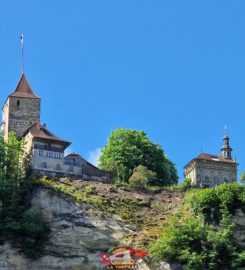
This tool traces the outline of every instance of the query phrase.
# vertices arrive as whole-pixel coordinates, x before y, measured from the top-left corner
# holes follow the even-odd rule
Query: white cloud
[[[97,166],[99,161],[99,159],[101,155],[102,148],[97,148],[94,150],[89,152],[88,157],[88,161],[94,165]]]

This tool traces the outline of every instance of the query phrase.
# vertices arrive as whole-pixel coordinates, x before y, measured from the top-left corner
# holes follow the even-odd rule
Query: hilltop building
[[[72,143],[56,136],[47,129],[46,124],[40,124],[40,107],[41,99],[33,91],[24,73],[23,73],[17,86],[13,93],[8,96],[2,110],[2,118],[1,131],[6,141],[10,131],[16,132],[18,138],[23,138],[26,142],[26,151],[32,155],[32,165],[34,174],[38,175],[65,176],[78,177],[82,178],[102,180],[106,179],[106,173],[94,166],[77,154],[73,153],[66,156],[64,154],[65,149]]]
[[[229,144],[229,137],[225,134],[223,141],[224,143],[221,149],[221,155],[215,155],[202,153],[197,157],[193,159],[188,163],[184,167],[185,171],[184,176],[191,179],[191,184],[197,186],[205,186],[209,187],[214,186],[227,182],[233,182],[237,181],[237,168],[238,164],[235,159],[232,158],[232,149]]]

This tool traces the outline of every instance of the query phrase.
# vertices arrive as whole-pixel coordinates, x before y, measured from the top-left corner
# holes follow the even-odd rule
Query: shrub
[[[36,214],[30,210],[30,213],[28,210],[30,206],[31,194],[34,184],[34,179],[31,175],[30,157],[24,150],[24,142],[16,139],[15,134],[10,133],[8,143],[5,143],[2,136],[0,136],[0,241],[10,240],[14,244],[22,249],[25,255],[31,257],[35,257],[41,254],[42,247],[45,242],[44,232],[47,237],[49,232],[48,225],[40,213]],[[40,225],[43,229],[43,232],[40,228]]]
[[[191,207],[194,211],[194,213],[204,218],[205,222],[213,222],[218,224],[222,218],[222,213],[234,214],[235,209],[240,208],[244,209],[245,202],[244,197],[245,191],[245,187],[240,186],[236,183],[230,184],[226,183],[213,188],[209,188],[200,190],[197,190],[191,194],[189,201]]]
[[[154,256],[156,258],[160,259],[164,259],[168,261],[172,261],[177,260],[182,263],[187,264],[189,260],[189,256],[191,252],[196,252],[200,253],[202,246],[202,242],[206,239],[206,234],[205,229],[201,227],[199,223],[195,218],[191,217],[185,217],[183,220],[179,221],[177,216],[170,221],[169,226],[164,230],[163,234],[152,247],[151,252]]]
[[[236,184],[224,184],[214,188],[192,190],[188,193],[189,198],[184,209],[173,217],[164,229],[162,236],[151,246],[151,254],[156,261],[161,260],[174,261],[178,261],[184,266],[184,270],[200,270],[205,269],[214,270],[223,269],[238,270],[245,269],[245,253],[240,251],[236,245],[234,240],[233,233],[235,226],[232,222],[232,215],[236,209],[244,207],[245,202],[244,200],[245,188]]]
[[[154,183],[157,177],[156,173],[150,170],[146,167],[142,165],[140,165],[135,168],[134,168],[132,176],[129,179],[129,183],[131,186],[138,187],[144,187],[148,185],[150,183]]]
[[[23,217],[21,221],[20,233],[21,237],[21,250],[29,257],[36,258],[40,256],[48,239],[50,231],[50,229],[42,214],[42,212],[38,209],[28,209],[23,215]]]

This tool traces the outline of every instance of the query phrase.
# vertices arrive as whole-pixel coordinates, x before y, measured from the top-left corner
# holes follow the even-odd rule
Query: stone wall
[[[190,164],[189,166],[186,170],[185,175],[185,177],[193,179],[192,180],[192,185],[203,186],[213,186],[226,182],[233,182],[237,181],[237,164],[233,163],[220,162],[216,161],[201,160],[197,160]]]
[[[4,118],[7,119],[8,123],[8,132],[13,131],[15,131],[19,137],[28,127],[29,127],[36,122],[40,122],[40,99],[22,98],[13,97],[9,97],[8,99],[9,101],[8,105],[9,115]],[[17,103],[19,100],[19,106]]]

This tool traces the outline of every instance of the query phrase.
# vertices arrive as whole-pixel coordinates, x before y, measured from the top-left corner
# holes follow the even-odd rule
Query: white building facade
[[[229,183],[237,181],[237,170],[238,164],[236,160],[232,158],[232,149],[229,144],[229,138],[226,134],[223,139],[224,143],[223,147],[221,149],[221,155],[215,155],[202,153],[197,157],[193,159],[188,163],[184,167],[185,171],[184,176],[191,179],[191,184],[194,186],[205,186],[209,187],[218,185],[224,183],[229,182]]]

